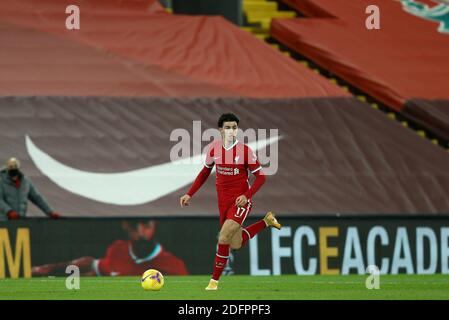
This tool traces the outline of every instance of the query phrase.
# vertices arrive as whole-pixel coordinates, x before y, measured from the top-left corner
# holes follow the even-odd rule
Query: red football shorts
[[[219,205],[220,217],[220,226],[222,226],[227,219],[230,219],[235,221],[241,225],[243,225],[244,222],[246,218],[249,214],[252,208],[252,204],[251,199],[248,199],[248,201],[246,205],[242,207],[238,207],[235,205],[235,201],[224,203],[226,204],[221,204]]]

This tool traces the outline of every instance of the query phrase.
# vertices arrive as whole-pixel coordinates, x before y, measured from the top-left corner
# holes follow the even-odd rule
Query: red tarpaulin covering
[[[335,85],[220,17],[167,15],[155,1],[2,0],[0,4],[0,160],[15,156],[22,160],[23,169],[53,206],[65,216],[217,216],[216,195],[213,176],[184,211],[179,206],[179,198],[187,189],[201,167],[201,163],[188,167],[175,167],[169,157],[174,144],[172,133],[181,129],[193,135],[192,122],[202,120],[202,130],[216,127],[217,118],[224,112],[235,112],[241,119],[241,129],[278,129],[281,136],[279,143],[278,170],[254,198],[253,215],[261,215],[269,209],[287,215],[324,214],[441,214],[449,212],[448,154],[444,151],[346,93]],[[81,31],[65,29],[65,9],[67,4],[79,4],[81,12]],[[30,207],[30,215],[41,215],[35,207]]]
[[[285,19],[275,19],[272,24],[271,33],[276,39],[314,61],[360,89],[399,111],[403,112],[444,138],[449,139],[449,33],[439,32],[439,23],[418,17],[405,11],[399,1],[383,0],[326,0],[302,1],[288,0],[287,2],[306,13],[311,18]],[[377,5],[380,10],[380,30],[368,30],[365,25],[365,21],[368,16],[364,11],[368,5]]]
[[[122,1],[111,2],[95,0],[79,2],[81,19],[80,30],[69,30],[65,29],[66,5],[78,3],[71,0],[2,0],[0,4],[1,41],[0,64],[2,68],[0,94],[7,95],[11,93],[25,95],[44,94],[66,94],[77,95],[94,94],[97,87],[100,94],[121,95],[128,89],[117,87],[122,81],[129,90],[129,95],[186,96],[215,96],[290,97],[347,96],[345,92],[248,33],[231,24],[221,17],[185,16],[170,15],[159,10],[142,10],[143,4],[151,1]],[[134,74],[135,84],[131,79]],[[145,88],[146,80],[149,85]]]

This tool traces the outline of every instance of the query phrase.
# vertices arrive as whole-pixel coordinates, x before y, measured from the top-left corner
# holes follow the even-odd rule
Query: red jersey
[[[218,201],[222,203],[234,200],[239,196],[245,193],[249,189],[248,172],[254,173],[262,169],[257,157],[250,147],[237,141],[232,145],[227,148],[224,147],[221,140],[215,140],[210,146],[206,155],[205,166],[211,169],[215,164],[216,170],[216,186],[218,197]]]
[[[161,245],[157,244],[151,253],[146,258],[139,258],[134,255],[131,245],[131,241],[118,240],[110,245],[104,258],[94,261],[94,269],[98,275],[108,275],[112,276],[127,275],[142,275],[147,269],[158,269],[162,274],[173,275],[187,275],[188,273],[183,261],[169,252],[165,251]]]

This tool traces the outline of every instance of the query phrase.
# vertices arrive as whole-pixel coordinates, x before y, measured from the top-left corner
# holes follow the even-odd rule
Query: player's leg
[[[231,248],[237,250],[243,246],[252,238],[258,233],[267,227],[274,227],[280,230],[281,226],[276,219],[272,212],[268,212],[264,218],[249,226],[245,228],[241,228],[241,232],[236,233],[231,241]],[[242,225],[252,209],[252,202],[250,199],[247,204],[243,207],[238,208],[234,206],[234,207],[229,209],[227,213],[227,218],[232,219]]]
[[[218,243],[218,247],[215,259],[214,269],[213,272],[212,277],[206,290],[217,290],[218,286],[218,282],[221,275],[229,257],[229,253],[231,240],[236,232],[240,232],[240,225],[235,221],[228,219],[223,223],[220,233]]]
[[[237,250],[237,249],[241,248],[243,239],[242,236],[243,230],[241,226],[242,226],[246,218],[249,214],[251,212],[252,206],[251,200],[250,199],[246,205],[242,207],[238,207],[234,206],[228,210],[227,215],[227,219],[233,220],[234,221],[238,223],[240,227],[238,231],[234,233],[234,234],[231,240],[230,245],[231,249]]]
[[[242,226],[245,220],[251,211],[252,209],[252,203],[250,199],[247,204],[243,207],[237,208],[239,207],[234,207],[227,212],[229,220],[230,218],[237,222]],[[235,250],[240,249],[246,241],[246,237],[249,237],[248,231],[241,227],[240,232],[236,232],[231,240],[231,248]]]
[[[261,231],[267,227],[274,227],[280,230],[281,226],[277,220],[272,212],[268,212],[264,218],[249,226],[245,228],[242,228],[242,230],[239,234],[235,234],[233,239],[231,241],[231,249],[238,249],[242,247],[252,238]]]
[[[231,240],[230,247],[231,249],[236,250],[240,249],[242,246],[242,240],[243,242],[242,235],[243,229],[244,228],[240,227],[240,231],[238,231],[236,232]]]

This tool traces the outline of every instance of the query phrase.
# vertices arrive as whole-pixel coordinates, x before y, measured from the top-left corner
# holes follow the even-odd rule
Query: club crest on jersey
[[[234,159],[234,163],[237,164],[239,159],[239,156],[236,156]]]

